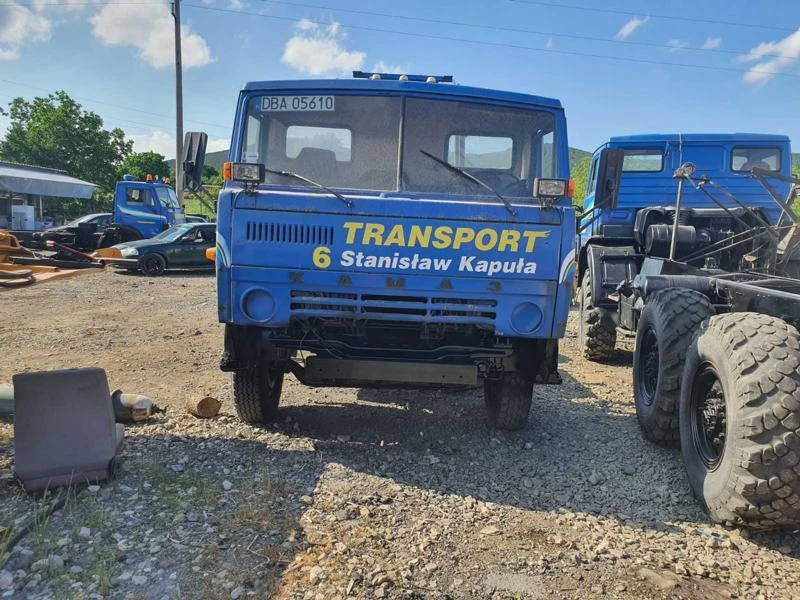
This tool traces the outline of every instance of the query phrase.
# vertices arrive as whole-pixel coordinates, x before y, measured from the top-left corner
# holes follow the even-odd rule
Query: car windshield
[[[157,196],[163,207],[170,209],[179,209],[180,207],[177,197],[173,189],[169,187],[160,186],[156,186],[156,190]]]
[[[76,226],[81,223],[88,222],[98,215],[85,215],[75,219],[66,223],[65,226],[69,227],[70,226]]]
[[[193,229],[193,225],[181,225],[179,226],[175,226],[168,229],[153,237],[152,239],[167,242],[174,242]]]
[[[455,194],[466,196],[491,196],[487,190],[426,157],[427,153],[471,173],[504,195],[531,197],[534,178],[556,176],[555,121],[553,114],[544,110],[513,108],[494,104],[385,96],[323,95],[316,96],[275,95],[252,97],[247,106],[246,125],[239,158],[244,162],[261,163],[271,170],[292,172],[332,188]],[[298,180],[268,172],[265,183],[290,186],[301,185]]]

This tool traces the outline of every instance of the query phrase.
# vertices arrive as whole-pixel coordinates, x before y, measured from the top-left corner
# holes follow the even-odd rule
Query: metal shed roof
[[[89,199],[98,186],[94,184],[69,176],[63,171],[41,167],[4,162],[0,161],[0,192],[9,192],[19,194],[53,197]]]

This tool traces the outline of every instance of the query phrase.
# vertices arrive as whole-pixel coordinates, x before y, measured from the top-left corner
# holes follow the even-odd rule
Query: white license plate
[[[304,96],[268,96],[262,97],[262,102],[261,109],[265,112],[287,112],[300,111],[304,112],[331,111],[335,111],[335,96]]]

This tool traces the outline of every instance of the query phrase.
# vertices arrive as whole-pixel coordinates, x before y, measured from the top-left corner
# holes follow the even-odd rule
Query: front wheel
[[[594,307],[591,289],[592,285],[590,273],[587,268],[581,283],[578,341],[583,357],[598,362],[606,361],[612,357],[616,342],[616,326],[608,309]]]
[[[166,262],[163,256],[159,254],[152,253],[146,255],[139,260],[139,267],[145,275],[153,277],[162,275],[166,268]]]
[[[800,523],[800,338],[796,328],[777,318],[758,313],[731,313],[712,317],[702,325],[687,353],[680,394],[680,428],[682,453],[691,489],[714,522],[764,529]]]
[[[499,380],[484,380],[484,397],[490,424],[499,429],[515,430],[523,428],[527,423],[532,401],[533,382],[516,372],[505,372]]]
[[[232,382],[234,402],[238,416],[242,421],[252,424],[258,424],[270,422],[276,417],[281,395],[284,373],[280,367],[275,366],[254,368],[232,372]]]

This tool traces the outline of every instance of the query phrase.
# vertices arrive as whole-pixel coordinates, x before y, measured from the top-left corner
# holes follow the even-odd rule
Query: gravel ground
[[[19,371],[85,366],[105,367],[111,387],[148,395],[170,409],[146,424],[127,427],[117,479],[99,486],[71,490],[64,505],[47,518],[36,518],[30,532],[0,563],[0,597],[31,598],[462,598],[800,598],[800,531],[751,534],[710,524],[689,492],[678,451],[655,447],[640,438],[630,391],[630,351],[620,351],[614,365],[599,366],[578,357],[573,326],[560,351],[564,385],[536,388],[530,427],[515,434],[493,431],[486,427],[480,393],[307,388],[287,379],[280,424],[256,429],[235,420],[228,380],[217,368],[223,333],[216,321],[213,277],[178,273],[157,280],[106,271],[1,294],[5,318],[0,333],[0,384]],[[11,479],[13,426],[0,422],[0,525],[10,529],[46,506],[47,498],[24,495]],[[184,401],[212,395],[224,402],[220,417],[198,420],[182,411]]]

